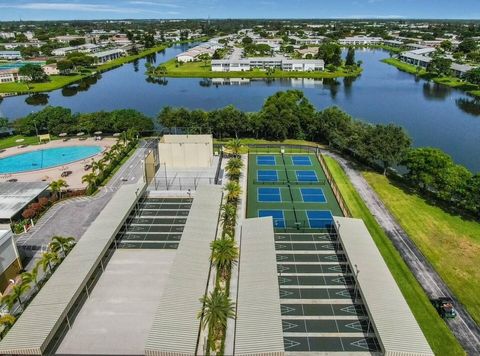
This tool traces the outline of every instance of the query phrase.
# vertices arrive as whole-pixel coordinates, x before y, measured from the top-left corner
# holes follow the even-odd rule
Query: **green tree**
[[[43,70],[40,65],[29,63],[19,68],[19,75],[29,78],[29,81],[34,82],[43,82],[47,80],[48,78],[44,71]]]
[[[355,65],[355,50],[353,47],[349,47],[347,53],[345,63],[346,66],[351,66]]]
[[[68,187],[68,185],[66,181],[62,179],[58,179],[60,180],[52,181],[49,186],[51,191],[54,196],[58,196],[61,200],[62,189]]]
[[[0,132],[8,129],[9,127],[9,120],[6,118],[0,117]]]
[[[197,318],[201,319],[202,328],[208,330],[208,344],[211,351],[216,351],[216,340],[218,340],[222,332],[227,326],[228,319],[235,319],[235,305],[226,294],[225,292],[219,289],[216,289],[208,295],[199,299],[202,304],[202,310],[198,313]]]
[[[26,283],[17,283],[13,285],[11,292],[7,295],[2,297],[2,303],[5,303],[9,309],[11,311],[14,306],[17,301],[22,311],[24,310],[24,307],[22,298],[25,293],[30,289],[30,285]]]
[[[243,45],[251,45],[253,43],[253,39],[251,37],[247,36],[245,36],[242,40]]]
[[[8,331],[14,324],[16,320],[16,319],[13,315],[9,314],[5,314],[0,317],[0,326],[1,324],[4,328],[2,334],[5,335]]]
[[[233,233],[236,221],[237,211],[237,207],[233,204],[223,204],[221,210],[221,219],[223,226],[223,228],[224,232]]]
[[[341,48],[339,44],[332,41],[328,41],[321,44],[317,54],[317,58],[324,60],[325,65],[341,66]]]
[[[37,266],[41,266],[43,271],[46,273],[52,273],[53,269],[54,266],[60,262],[60,258],[59,258],[58,254],[52,251],[48,251],[43,253],[41,259],[38,260],[37,265]]]
[[[467,54],[471,52],[474,52],[478,47],[478,45],[476,41],[472,38],[466,38],[458,45],[456,50],[457,52],[461,52],[465,54]]]
[[[465,73],[465,80],[473,84],[480,85],[480,67],[475,67],[477,68],[474,68]]]
[[[407,151],[411,144],[411,139],[405,131],[401,127],[391,124],[387,125],[376,125],[369,133],[371,140],[369,147],[371,153],[370,160],[377,160],[381,161],[383,165],[384,175],[386,174],[388,168],[398,164],[404,158]]]
[[[66,59],[58,62],[57,63],[57,68],[61,74],[68,74],[74,69],[74,65],[72,61],[67,59]]]
[[[450,59],[439,56],[435,56],[430,62],[427,67],[427,71],[434,74],[438,76],[445,76],[450,75],[451,71],[452,60]]]
[[[105,163],[100,160],[98,161],[93,161],[92,164],[92,172],[94,173],[98,171],[100,174],[105,168]]]
[[[239,198],[241,194],[241,188],[238,182],[234,181],[230,181],[225,185],[225,189],[227,192],[227,200],[230,202],[236,202]]]
[[[237,139],[233,139],[228,142],[226,146],[227,146],[227,148],[235,157],[239,157],[241,152],[242,146],[241,140]],[[236,163],[231,163],[232,165]],[[232,161],[231,159],[229,162]]]
[[[93,193],[96,187],[97,177],[95,173],[91,173],[84,175],[82,178],[82,182],[83,184],[87,184],[87,193],[89,194]]]
[[[75,238],[71,237],[68,237],[54,236],[51,241],[49,245],[49,249],[60,257],[64,259],[73,248],[75,246],[76,242]]]
[[[29,284],[33,284],[33,286],[34,290],[38,289],[38,280],[39,266],[37,265],[29,272],[25,272],[21,274],[22,283],[23,282]]]
[[[227,281],[230,275],[231,269],[234,264],[237,263],[239,254],[237,246],[234,239],[228,235],[226,235],[221,238],[216,240],[211,243],[211,248],[212,252],[211,257],[211,261],[215,266],[218,273],[220,274],[224,281]]]
[[[451,41],[449,40],[445,40],[440,43],[440,48],[445,51],[447,52],[451,52],[453,48],[453,45]]]

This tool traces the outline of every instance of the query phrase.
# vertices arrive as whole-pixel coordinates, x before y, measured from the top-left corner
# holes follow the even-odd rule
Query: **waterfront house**
[[[114,49],[110,50],[94,53],[90,55],[95,58],[97,63],[100,64],[108,62],[112,60],[117,59],[125,55],[127,53],[122,49]]]
[[[22,56],[20,51],[0,51],[0,59],[11,60],[17,60],[22,59]]]
[[[353,46],[372,45],[376,45],[381,44],[385,41],[380,37],[359,36],[356,36],[352,37],[347,37],[339,40],[339,43],[344,46]]]

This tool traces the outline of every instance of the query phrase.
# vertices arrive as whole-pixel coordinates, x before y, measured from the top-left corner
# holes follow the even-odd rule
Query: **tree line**
[[[274,140],[299,139],[328,144],[332,148],[350,155],[368,165],[381,168],[385,174],[389,169],[404,166],[407,171],[403,178],[410,187],[448,203],[449,206],[480,216],[480,174],[474,174],[464,167],[456,164],[451,157],[438,149],[430,148],[412,148],[411,138],[401,127],[391,124],[371,124],[355,119],[337,107],[331,107],[318,112],[300,90],[290,90],[282,92],[278,92],[266,99],[261,109],[256,112],[244,112],[231,105],[226,107],[209,111],[167,107],[162,109],[156,120],[166,131],[174,132],[178,127],[191,134],[200,133],[211,133],[218,139],[243,137]],[[110,112],[98,112],[78,114],[72,114],[71,110],[60,107],[47,107],[41,111],[12,122],[15,133],[29,135],[48,132],[54,135],[64,132],[73,134],[80,131],[91,133],[96,131],[111,132],[122,132],[131,129],[146,134],[151,134],[154,127],[152,119],[134,110],[118,110]]]
[[[355,119],[337,107],[331,107],[318,112],[300,90],[291,90],[283,92],[278,92],[267,99],[259,112],[245,113],[232,106],[210,111],[165,107],[158,115],[159,123],[170,130],[181,126],[191,133],[212,133],[216,138],[235,137],[250,137],[275,140],[294,139],[302,139],[324,143],[372,167],[381,167],[385,175],[390,169],[400,166],[406,168],[407,172],[403,177],[406,184],[424,194],[432,195],[452,207],[461,209],[478,217],[480,213],[480,174],[473,174],[466,168],[455,163],[451,157],[439,149],[431,148],[413,148],[411,139],[402,127],[391,124],[371,124]]]

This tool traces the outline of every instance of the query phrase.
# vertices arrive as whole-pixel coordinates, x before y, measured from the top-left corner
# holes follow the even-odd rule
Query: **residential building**
[[[294,40],[295,41],[297,45],[318,45],[322,43],[325,39],[327,37],[321,36],[316,36],[305,38],[301,38],[297,36],[290,36],[289,38]]]
[[[45,73],[46,74],[50,76],[51,75],[57,75],[60,73],[57,67],[57,64],[55,63],[51,63],[53,64],[44,65],[42,68]]]
[[[15,38],[15,33],[11,32],[0,32],[0,38],[4,39],[8,39]]]
[[[47,44],[45,42],[37,41],[33,42],[22,42],[6,43],[0,44],[7,50],[13,50],[20,47],[34,47],[39,48],[45,44]]]
[[[96,58],[97,62],[97,63],[101,64],[121,57],[125,55],[126,53],[124,50],[120,49],[111,49],[113,50],[109,50],[95,53],[91,54],[92,57]]]
[[[346,46],[353,46],[372,45],[381,44],[385,41],[383,39],[379,37],[359,36],[356,36],[352,37],[348,37],[339,40],[339,44]]]
[[[51,53],[55,56],[64,56],[68,54],[69,53],[75,52],[90,53],[94,53],[99,51],[100,50],[100,46],[93,44],[88,43],[83,45],[67,47],[55,49]]]
[[[280,69],[286,71],[319,71],[324,70],[324,60],[287,59],[279,56],[277,57],[256,57],[234,60],[231,59],[227,60],[212,60],[212,71],[217,72],[244,71],[248,71],[254,68],[267,69]]]
[[[60,36],[54,37],[54,41],[55,40],[62,43],[68,43],[73,40],[78,40],[85,39],[86,41],[86,37],[85,36],[71,35],[66,35],[64,36]]]
[[[36,201],[40,197],[48,195],[47,191],[49,184],[44,182],[2,182],[0,185],[0,224],[9,224],[16,219],[21,218],[21,214],[26,207],[31,203]],[[0,71],[0,79],[2,74],[5,71]],[[17,73],[18,76],[18,69],[16,69]]]
[[[180,54],[176,56],[177,61],[185,63],[186,62],[191,62],[195,60],[200,56],[206,54],[211,57],[217,49],[224,47],[216,42],[206,42],[192,48],[187,51]]]
[[[397,47],[397,48],[405,46],[403,45],[405,44],[401,41],[397,40],[384,40],[384,44],[391,47]]]
[[[318,48],[316,47],[307,47],[309,48],[302,49],[298,49],[297,52],[304,58],[310,55],[311,56],[315,56],[318,52]]]
[[[11,230],[9,225],[0,225],[0,291],[3,292],[7,288],[10,283],[10,280],[14,279],[19,272],[22,268],[21,260],[14,239],[14,235]]]
[[[20,51],[0,51],[0,59],[13,60],[23,59]]]

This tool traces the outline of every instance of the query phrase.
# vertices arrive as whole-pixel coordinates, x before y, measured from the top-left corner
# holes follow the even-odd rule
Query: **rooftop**
[[[14,216],[22,210],[39,195],[48,188],[49,184],[42,182],[5,182],[0,184],[0,219],[9,219]]]

